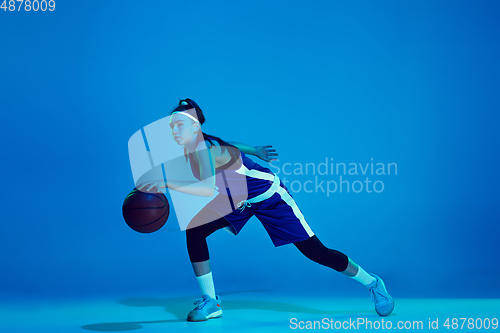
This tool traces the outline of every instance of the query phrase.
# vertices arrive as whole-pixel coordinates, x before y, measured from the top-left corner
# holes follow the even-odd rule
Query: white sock
[[[207,273],[201,276],[197,276],[196,278],[200,287],[202,294],[208,294],[211,298],[215,299],[216,298],[214,285],[212,276],[212,272]]]
[[[376,280],[375,278],[370,275],[363,269],[359,266],[358,267],[358,271],[356,275],[351,278],[361,283],[366,286]]]

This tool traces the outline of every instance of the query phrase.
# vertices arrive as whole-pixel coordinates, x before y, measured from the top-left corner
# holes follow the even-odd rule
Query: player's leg
[[[366,286],[375,281],[375,278],[366,273],[363,269],[349,258],[342,252],[325,247],[315,234],[306,240],[294,243],[294,244],[306,257],[315,262],[325,266],[329,267],[350,277]]]
[[[186,240],[188,252],[193,269],[202,294],[202,299],[196,303],[196,308],[188,314],[188,321],[201,321],[218,317],[223,313],[220,307],[221,302],[216,294],[210,264],[209,253],[206,238],[215,231],[230,225],[223,217],[213,215],[213,222],[195,224],[197,220],[193,219],[192,223],[198,226],[186,229]]]
[[[274,196],[260,203],[255,214],[262,223],[272,240],[275,246],[293,243],[305,256],[318,263],[332,268],[346,275],[363,284],[370,290],[372,299],[374,301],[376,310],[378,314],[384,316],[390,314],[395,306],[391,296],[387,293],[383,281],[376,275],[367,273],[344,254],[338,251],[326,248],[315,235],[306,221],[302,213],[289,193],[285,188],[281,187],[277,189],[278,196]]]
[[[380,315],[385,316],[391,313],[394,307],[394,302],[392,298],[388,293],[382,280],[376,275],[367,273],[366,271],[340,251],[330,249],[323,245],[315,235],[305,240],[293,244],[308,258],[320,264],[331,268],[348,276],[364,285],[370,290],[372,299],[375,303],[376,312]]]
[[[210,297],[215,298],[215,294],[209,257],[209,252],[206,238],[211,234],[217,230],[228,226],[229,224],[223,217],[216,220],[193,228],[191,228],[186,230],[186,240],[189,257],[193,267],[194,272],[200,286],[202,294],[208,294]]]

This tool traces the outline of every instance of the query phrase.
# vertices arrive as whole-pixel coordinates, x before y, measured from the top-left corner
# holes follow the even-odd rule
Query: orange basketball
[[[160,229],[167,221],[169,214],[169,203],[166,197],[163,193],[144,192],[135,188],[125,199],[122,208],[123,217],[128,226],[134,230],[141,233],[151,233]]]

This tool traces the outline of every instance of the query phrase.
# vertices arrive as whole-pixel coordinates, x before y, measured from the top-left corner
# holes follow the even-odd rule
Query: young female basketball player
[[[178,145],[184,146],[184,153],[194,175],[200,181],[194,182],[179,181],[167,179],[166,185],[163,181],[143,183],[138,189],[167,188],[195,195],[212,196],[216,187],[219,191],[218,195],[205,206],[190,222],[186,231],[187,247],[191,263],[202,293],[202,299],[196,302],[196,308],[188,314],[187,321],[202,321],[222,316],[221,299],[215,293],[206,238],[216,230],[224,228],[234,234],[238,234],[247,221],[254,215],[261,221],[276,247],[292,243],[308,258],[317,263],[334,269],[363,284],[370,292],[377,313],[382,316],[387,316],[393,311],[394,301],[387,291],[381,278],[374,274],[369,274],[343,253],[324,246],[310,228],[286,187],[268,168],[263,167],[249,159],[246,154],[254,155],[268,162],[275,160],[277,155],[271,146],[254,147],[235,142],[229,143],[219,138],[202,132],[201,126],[206,120],[200,107],[191,99],[182,100],[171,114],[170,125],[173,138]]]

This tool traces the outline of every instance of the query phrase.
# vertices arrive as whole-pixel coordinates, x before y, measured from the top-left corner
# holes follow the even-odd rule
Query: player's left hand
[[[267,162],[278,161],[277,157],[278,155],[275,150],[274,148],[273,150],[271,145],[267,145],[269,146],[256,146],[256,156],[263,160]]]

